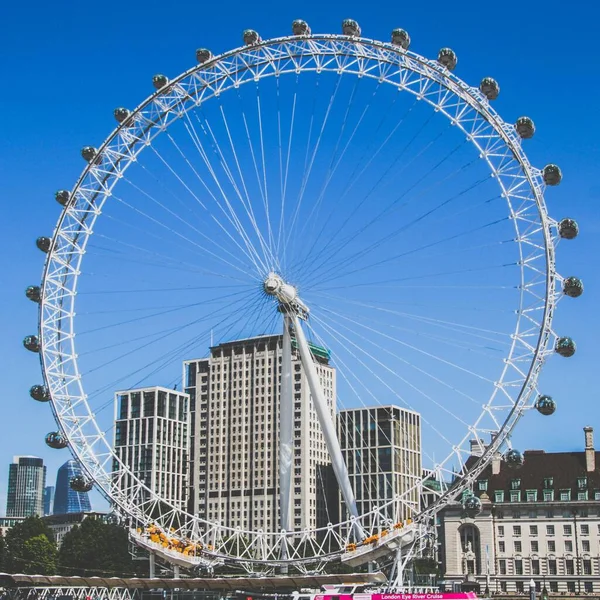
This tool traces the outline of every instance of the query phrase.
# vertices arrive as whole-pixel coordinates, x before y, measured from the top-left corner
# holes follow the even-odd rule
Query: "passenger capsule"
[[[85,493],[90,491],[93,487],[93,482],[88,480],[82,475],[76,475],[71,477],[69,481],[70,488],[75,491],[81,493]]]
[[[81,149],[81,156],[89,163],[94,162],[97,164],[101,162],[101,158],[98,154],[96,147],[87,146]]]
[[[45,442],[50,448],[57,449],[63,449],[67,447],[68,443],[64,436],[60,432],[54,431],[48,433],[45,437]]]
[[[574,277],[569,277],[564,279],[562,288],[565,295],[574,298],[581,296],[584,290],[583,283],[581,279]]]
[[[440,64],[452,72],[458,63],[456,53],[452,49],[448,48],[442,48],[439,52],[437,60]]]
[[[345,19],[342,23],[342,30],[343,34],[348,36],[359,37],[361,34],[361,29],[359,25],[356,20],[350,19]]]
[[[570,240],[576,238],[579,232],[579,228],[577,223],[574,219],[566,218],[560,221],[558,225],[558,229],[559,235],[562,239],[566,239]]]
[[[51,244],[51,239],[46,237],[38,237],[36,241],[36,246],[42,251],[46,253],[49,251]]]
[[[33,335],[28,335],[23,340],[23,344],[26,349],[30,351],[35,353],[39,353],[40,349],[39,341],[37,336]]]
[[[473,518],[479,514],[482,510],[482,504],[480,500],[477,496],[472,495],[467,497],[463,504],[463,509],[469,517]]]
[[[481,92],[485,95],[488,100],[494,100],[498,97],[500,89],[499,85],[495,79],[489,77],[485,77],[481,82],[479,88]]]
[[[561,182],[562,178],[562,173],[560,169],[557,165],[553,164],[548,164],[543,168],[542,173],[543,178],[546,185],[551,186],[556,186]]]
[[[555,344],[555,352],[564,357],[571,357],[575,354],[576,350],[576,344],[571,338],[567,337],[558,338]]]
[[[249,46],[257,44],[262,41],[260,36],[255,30],[248,29],[243,32],[243,40],[245,44]]]
[[[391,43],[396,46],[399,46],[406,50],[408,49],[410,45],[411,39],[409,35],[405,30],[400,28],[397,28],[392,31],[391,38]]]
[[[209,49],[205,48],[200,48],[196,50],[196,58],[198,62],[198,63],[203,64],[210,60],[212,57],[212,53]]]
[[[307,22],[303,20],[294,20],[292,24],[292,31],[294,36],[311,35],[311,30]]]
[[[117,122],[121,124],[128,119],[128,118],[131,114],[131,113],[128,109],[123,107],[118,107],[120,108],[116,108],[113,112],[115,118]]]
[[[504,456],[504,460],[507,466],[512,469],[517,469],[523,466],[524,462],[524,458],[520,451],[514,449],[510,449],[512,450],[507,451]]]
[[[43,385],[33,385],[29,391],[31,398],[39,402],[48,402],[50,399],[50,395],[49,391],[47,387]]]
[[[28,286],[26,289],[25,293],[27,298],[31,300],[33,302],[39,303],[41,298],[41,288],[38,286]]]
[[[538,412],[543,415],[546,416],[552,415],[556,409],[556,404],[552,397],[545,395],[540,395],[537,399],[535,403],[535,407]]]
[[[523,139],[528,139],[532,138],[535,132],[535,126],[533,120],[528,117],[524,116],[517,119],[515,124],[515,128],[519,136]]]
[[[70,199],[70,192],[66,190],[60,190],[56,192],[55,193],[55,198],[58,203],[62,206],[66,206],[68,203]]]
[[[165,75],[161,74],[157,74],[153,76],[153,78],[152,82],[155,89],[159,90],[168,85],[169,81],[169,80]]]

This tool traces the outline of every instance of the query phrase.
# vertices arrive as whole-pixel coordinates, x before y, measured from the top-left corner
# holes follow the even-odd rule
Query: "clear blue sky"
[[[542,376],[545,390],[556,398],[560,411],[551,419],[525,418],[515,438],[516,446],[559,451],[581,448],[584,424],[600,427],[596,382],[598,337],[597,295],[600,276],[597,259],[600,254],[600,183],[598,179],[600,121],[596,114],[599,86],[596,30],[600,9],[592,3],[585,8],[552,1],[485,3],[314,2],[301,3],[160,3],[155,1],[119,3],[12,3],[3,12],[4,27],[0,45],[0,64],[3,77],[2,122],[0,138],[0,176],[4,216],[2,242],[4,283],[0,303],[2,317],[3,435],[0,444],[0,512],[4,512],[8,462],[14,454],[42,455],[49,467],[48,482],[53,484],[57,467],[68,458],[67,453],[48,450],[43,441],[44,433],[54,428],[49,409],[29,399],[28,388],[41,379],[36,358],[21,347],[22,336],[35,331],[36,309],[24,296],[25,286],[39,282],[43,256],[34,246],[36,236],[50,233],[59,211],[52,195],[57,188],[70,188],[83,166],[78,152],[82,146],[99,144],[113,127],[112,109],[120,105],[133,107],[151,92],[151,76],[159,71],[173,76],[195,64],[194,50],[203,45],[217,53],[239,45],[242,30],[251,26],[265,38],[288,34],[292,19],[305,18],[316,32],[339,32],[341,18],[352,17],[360,21],[365,37],[387,40],[392,27],[404,27],[411,35],[415,52],[434,57],[441,46],[451,46],[459,56],[458,75],[474,85],[487,74],[498,79],[502,89],[496,107],[508,122],[526,113],[534,118],[538,131],[530,147],[537,164],[557,162],[565,173],[562,185],[548,194],[548,205],[554,217],[571,216],[580,223],[581,237],[559,247],[558,268],[563,274],[582,276],[587,290],[581,299],[562,302],[555,322],[557,331],[575,338],[579,351],[572,360],[550,359]]]

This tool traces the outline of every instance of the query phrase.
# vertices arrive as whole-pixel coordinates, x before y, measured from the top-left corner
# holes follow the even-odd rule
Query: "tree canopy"
[[[6,534],[6,552],[4,566],[8,572],[17,573],[40,574],[53,574],[56,569],[56,548],[52,532],[43,520],[36,516],[32,516],[11,528]]]

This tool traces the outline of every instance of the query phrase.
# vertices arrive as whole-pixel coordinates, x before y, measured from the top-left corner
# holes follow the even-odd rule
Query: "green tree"
[[[5,568],[8,572],[15,573],[23,573],[28,553],[31,547],[26,552],[25,545],[28,540],[44,535],[49,544],[40,545],[37,541],[40,550],[48,549],[51,555],[49,560],[55,559],[56,549],[52,532],[45,522],[37,516],[33,516],[27,518],[22,522],[14,526],[7,532],[6,539],[6,553]],[[47,561],[45,555],[40,557],[39,562],[41,566],[46,565]]]
[[[23,551],[21,557],[21,565],[20,572],[27,574],[52,575],[56,573],[57,557],[57,551],[54,543],[49,540],[46,535],[42,534],[26,540],[23,545]]]
[[[5,572],[6,570],[6,542],[4,536],[3,537],[1,530],[0,532],[0,572]]]
[[[108,524],[98,519],[86,518],[81,525],[75,527],[65,535],[59,553],[59,569],[63,575],[99,576],[104,575],[111,576],[135,574],[132,558],[129,552],[129,543],[127,530],[115,524]]]

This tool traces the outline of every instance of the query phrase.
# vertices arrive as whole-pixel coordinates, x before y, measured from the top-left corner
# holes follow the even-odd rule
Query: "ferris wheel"
[[[153,76],[154,92],[135,109],[115,109],[116,128],[100,146],[81,150],[86,166],[73,187],[55,193],[62,210],[52,236],[36,239],[46,257],[41,285],[27,288],[27,297],[39,304],[39,333],[25,338],[24,347],[40,355],[44,381],[30,389],[33,399],[49,403],[59,428],[45,438],[50,448],[69,448],[85,472],[70,484],[80,492],[96,486],[127,523],[136,542],[176,564],[204,567],[233,560],[250,570],[292,565],[304,570],[337,558],[355,565],[375,560],[419,539],[437,511],[459,498],[471,515],[480,511],[480,501],[469,493],[478,474],[496,456],[517,469],[524,457],[510,443],[511,431],[528,408],[551,416],[557,404],[536,386],[541,368],[548,355],[573,356],[575,343],[552,329],[553,312],[561,296],[579,297],[584,287],[578,277],[560,277],[554,268],[557,242],[578,236],[578,224],[568,217],[556,222],[548,215],[543,193],[563,178],[556,164],[533,168],[522,147],[536,132],[532,119],[525,116],[507,124],[491,106],[501,87],[488,76],[475,88],[454,75],[458,56],[447,47],[431,60],[409,50],[410,36],[395,28],[388,43],[364,38],[356,21],[344,20],[341,34],[313,34],[305,21],[293,21],[292,35],[263,41],[256,31],[244,31],[243,46],[217,56],[199,48],[196,65],[177,77]],[[195,422],[187,421],[189,469],[204,461],[207,497],[223,498],[214,511],[171,500],[115,450],[115,392],[154,386],[190,388],[181,375],[183,362],[206,356],[210,346],[274,336],[279,360],[262,372],[262,386],[272,386],[274,403],[261,417],[244,414],[231,371],[227,390],[205,380],[215,403],[228,404],[228,416],[212,420],[205,439],[214,456],[190,456],[205,416],[195,396]],[[299,479],[315,475],[295,468],[300,446],[308,459],[334,471],[334,498],[304,503],[294,492]],[[279,478],[260,482],[264,505],[243,504],[246,490],[221,496],[227,481],[271,459]],[[391,425],[404,440],[395,443],[349,416],[388,406],[391,421],[412,415],[412,429]],[[222,448],[218,439],[232,439],[228,471],[211,474]],[[253,418],[267,431],[266,450],[247,459],[265,436],[253,438]],[[276,517],[264,528],[255,524],[268,509]],[[310,406],[299,408],[300,388],[307,390]],[[433,496],[427,505],[420,500],[425,489]],[[383,463],[397,451],[398,464]]]

